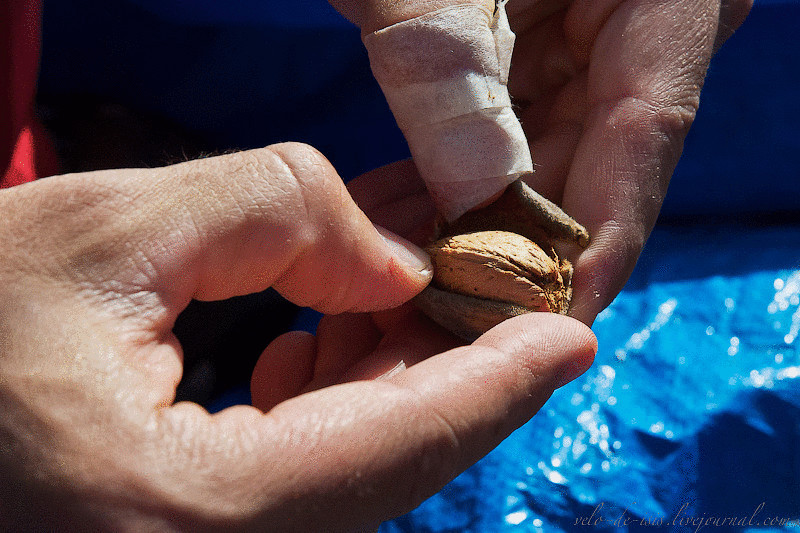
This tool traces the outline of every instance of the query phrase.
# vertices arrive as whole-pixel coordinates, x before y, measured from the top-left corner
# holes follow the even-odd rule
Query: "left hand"
[[[237,406],[212,415],[195,404],[173,401],[182,370],[182,350],[170,328],[190,299],[219,299],[274,287],[291,301],[331,313],[389,309],[411,299],[430,279],[430,269],[395,235],[381,235],[353,201],[327,160],[306,146],[289,144],[155,169],[112,170],[49,178],[0,192],[0,472],[0,528],[9,530],[214,531],[347,531],[371,526],[411,509],[499,443],[508,434],[530,418],[556,388],[583,372],[591,362],[597,343],[589,330],[577,321],[556,315],[524,316],[500,325],[470,346],[451,349],[453,340],[411,314],[399,316],[340,315],[322,327],[317,339],[296,332],[276,339],[264,353],[254,377],[256,407]],[[414,200],[374,207],[375,215],[395,209],[413,213]],[[402,359],[408,370],[385,376]]]

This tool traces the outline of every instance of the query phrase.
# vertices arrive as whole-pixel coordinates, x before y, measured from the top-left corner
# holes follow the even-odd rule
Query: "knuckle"
[[[278,157],[291,172],[300,184],[312,183],[318,185],[326,185],[339,177],[330,163],[324,155],[312,146],[302,143],[291,142],[273,145],[267,148]]]
[[[277,195],[279,200],[288,200],[300,194],[310,196],[314,191],[329,189],[338,177],[330,164],[322,154],[311,146],[300,143],[282,143],[262,148],[237,152],[218,157],[201,160],[199,165],[191,162],[183,164],[192,166],[192,172],[181,172],[191,184],[203,186],[209,181],[212,187],[220,181],[224,182],[223,189],[230,189],[232,177],[235,186],[250,193],[243,195],[247,198],[252,195],[262,200]]]
[[[699,105],[699,87],[697,91],[691,90],[684,90],[682,95],[673,103],[668,105],[662,106],[657,109],[654,116],[661,130],[671,137],[677,136],[684,137],[688,132],[695,120]]]
[[[699,87],[687,87],[678,90],[678,94],[672,94],[668,96],[654,95],[643,97],[630,96],[621,98],[610,103],[609,107],[613,109],[610,127],[621,130],[629,138],[648,142],[660,138],[667,142],[668,146],[680,147],[694,121],[699,107]]]
[[[323,216],[343,202],[346,191],[340,178],[328,160],[316,149],[308,145],[300,143],[283,143],[271,146],[266,149],[277,160],[273,162],[281,168],[276,173],[282,177],[287,187],[302,201],[303,213],[308,221]]]
[[[640,108],[644,110],[644,122],[650,122],[654,130],[667,135],[670,139],[683,138],[688,132],[695,119],[699,106],[699,98],[700,86],[692,87],[687,86],[677,90],[677,94],[667,99],[654,98],[647,100],[639,100]]]
[[[290,244],[292,251],[286,256],[291,258],[284,273],[272,285],[281,293],[292,293],[292,302],[328,312],[340,312],[350,310],[360,297],[360,285],[351,273],[347,273],[346,262],[341,256],[337,259],[336,254],[347,253],[353,242],[347,242],[343,225],[352,223],[351,217],[343,218],[353,207],[349,194],[340,178],[326,158],[313,147],[298,143],[285,143],[267,147],[265,156],[273,167],[272,175],[273,187],[278,187],[284,220],[277,223],[285,228],[286,238],[281,240]],[[324,277],[337,279],[337,283],[317,284],[313,290],[309,289],[306,280]]]

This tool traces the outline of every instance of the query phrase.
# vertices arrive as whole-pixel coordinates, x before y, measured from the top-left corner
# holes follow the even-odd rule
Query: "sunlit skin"
[[[530,144],[536,173],[526,180],[536,190],[551,200],[588,229],[593,241],[584,252],[576,246],[562,252],[575,262],[574,295],[570,314],[588,324],[613,300],[629,277],[659,213],[672,174],[680,156],[685,138],[697,112],[701,89],[711,57],[743,22],[752,6],[752,0],[684,0],[672,1],[608,0],[511,0],[506,6],[511,27],[517,36],[509,83],[509,89]],[[380,9],[370,11],[353,9],[361,2],[334,0],[333,4],[364,27],[373,28],[416,14],[412,2],[403,2],[394,17],[386,2],[376,2]],[[424,4],[439,7],[449,2],[438,0]],[[494,2],[474,1],[489,9]]]
[[[0,192],[0,246],[4,251],[0,270],[0,519],[9,530],[260,530],[337,531],[373,525],[412,508],[485,453],[538,410],[554,389],[589,367],[597,347],[593,334],[578,321],[557,316],[526,317],[506,323],[466,348],[407,307],[373,315],[349,313],[395,308],[418,293],[430,280],[430,266],[419,250],[387,230],[376,230],[368,214],[400,231],[408,230],[385,216],[403,210],[405,223],[423,223],[432,213],[421,183],[396,182],[393,174],[377,173],[358,180],[360,210],[324,156],[304,145],[289,144],[155,169],[114,170],[50,178]],[[191,298],[216,299],[262,290],[270,285],[293,301],[332,314],[321,323],[318,337],[293,332],[277,339],[263,354],[253,379],[255,407],[238,406],[212,416],[196,404],[173,402],[182,367],[182,352],[170,327]]]
[[[577,258],[574,318],[537,313],[506,321],[466,347],[403,304],[429,283],[430,273],[416,248],[383,229],[389,245],[372,224],[416,240],[434,217],[433,206],[410,162],[399,162],[364,175],[345,188],[325,157],[307,146],[291,144],[153,169],[115,170],[56,177],[0,192],[0,522],[4,529],[150,531],[345,531],[373,529],[382,521],[408,511],[476,461],[537,412],[554,389],[584,372],[598,348],[587,325],[623,284],[652,225],[697,103],[697,95],[711,53],[743,19],[750,4],[701,1],[528,3],[514,0],[507,7],[519,40],[510,85],[532,144],[537,173],[530,183],[590,229],[592,244]],[[191,298],[218,299],[273,287],[291,300],[327,313],[316,336],[291,332],[275,340],[261,358],[253,378],[254,407],[239,406],[212,416],[194,403],[172,404],[182,369],[182,353],[170,327]],[[403,249],[418,259],[403,259]]]

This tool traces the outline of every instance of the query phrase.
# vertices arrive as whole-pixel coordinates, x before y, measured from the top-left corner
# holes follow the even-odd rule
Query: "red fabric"
[[[56,172],[55,157],[44,130],[35,118],[35,93],[39,59],[41,12],[41,0],[13,0],[0,2],[0,89],[4,94],[4,98],[0,99],[0,182],[0,188],[21,184]]]

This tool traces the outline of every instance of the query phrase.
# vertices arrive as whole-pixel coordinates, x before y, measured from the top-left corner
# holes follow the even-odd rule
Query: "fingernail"
[[[394,255],[411,269],[426,277],[432,275],[432,266],[428,254],[422,249],[410,242],[382,227],[375,225],[375,228],[384,240]]]

